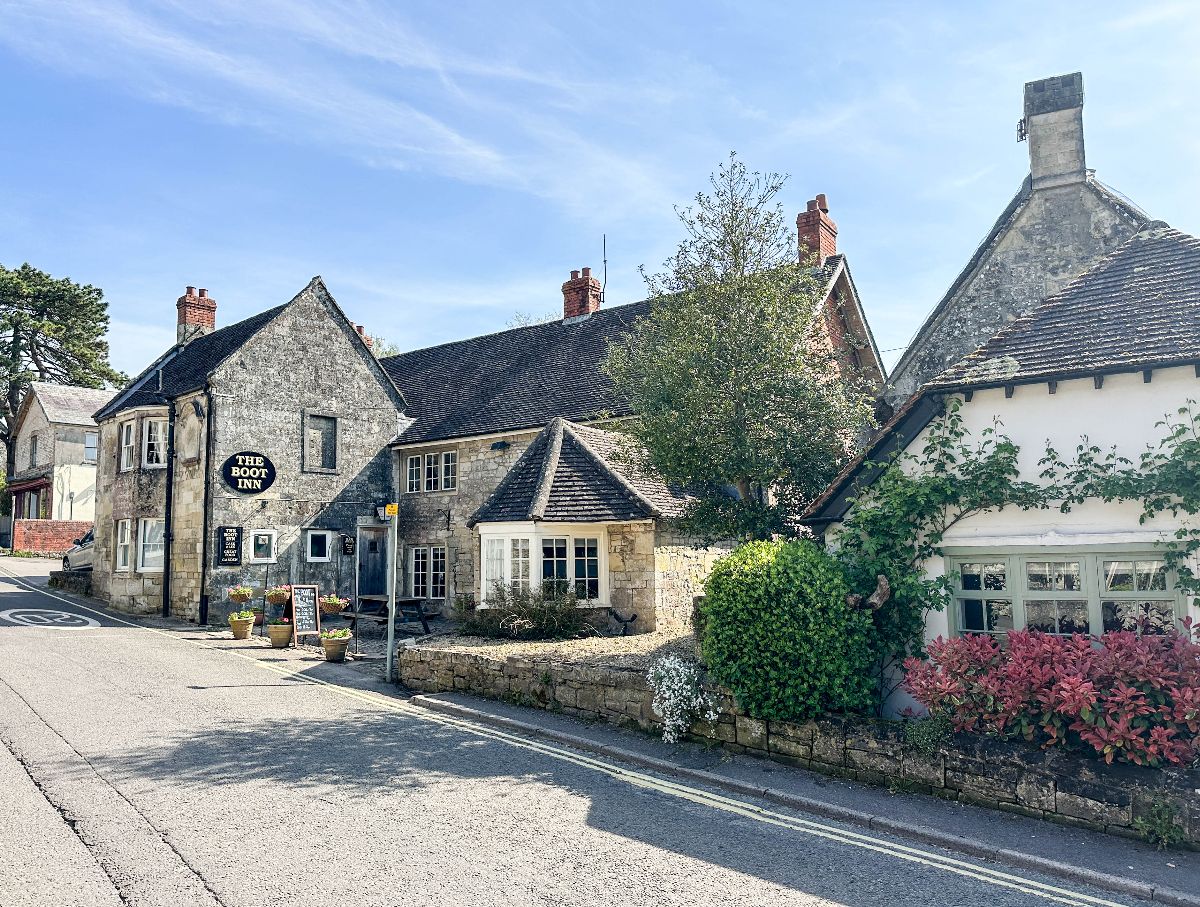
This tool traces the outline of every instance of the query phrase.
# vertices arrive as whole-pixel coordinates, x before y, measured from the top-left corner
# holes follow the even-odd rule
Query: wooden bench
[[[352,632],[356,632],[358,620],[363,619],[385,625],[388,619],[388,605],[386,600],[359,600],[357,608],[342,612],[342,616],[350,619]],[[397,614],[396,625],[420,622],[425,635],[431,634],[427,615],[424,610],[424,600],[412,598],[397,599],[396,606]]]

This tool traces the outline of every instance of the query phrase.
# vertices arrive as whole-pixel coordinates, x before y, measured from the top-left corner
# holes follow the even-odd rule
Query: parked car
[[[94,531],[90,530],[81,538],[74,540],[74,546],[66,552],[63,558],[63,570],[68,571],[83,571],[93,569],[93,553]]]

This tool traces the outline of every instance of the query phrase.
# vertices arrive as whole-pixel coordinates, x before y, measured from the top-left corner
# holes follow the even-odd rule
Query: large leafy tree
[[[11,475],[15,465],[15,449],[12,443],[18,409],[32,381],[39,380],[95,388],[120,384],[126,379],[108,364],[109,348],[105,338],[109,323],[108,310],[101,290],[91,286],[82,286],[66,278],[55,278],[26,263],[13,270],[0,265],[0,394],[0,443],[5,444],[7,473]]]
[[[686,236],[658,274],[644,273],[652,309],[610,353],[605,367],[636,415],[626,427],[646,449],[651,463],[665,478],[705,491],[684,520],[688,527],[709,536],[760,537],[785,530],[837,471],[871,417],[870,395],[863,388],[838,376],[832,349],[816,340],[825,283],[811,258],[801,261],[795,236],[776,197],[787,177],[749,172],[735,154],[710,177],[711,193],[698,193],[693,206],[677,211]]]

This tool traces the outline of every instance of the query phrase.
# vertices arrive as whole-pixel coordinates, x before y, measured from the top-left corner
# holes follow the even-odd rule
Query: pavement
[[[858,787],[692,747],[670,748],[653,739],[490,703],[447,700],[441,707],[474,712],[434,712],[369,673],[326,663],[307,650],[272,650],[259,639],[236,643],[225,633],[160,620],[132,621],[86,600],[44,592],[44,565],[0,559],[0,817],[0,906],[83,905],[418,905],[704,905],[708,904],[905,905],[1145,904],[1146,899],[983,858],[789,807],[764,788],[819,794],[827,801],[878,809]],[[1161,855],[1141,845],[988,813],[1010,844],[1086,862],[1098,853],[1111,872],[1143,873],[1151,896],[1200,878],[1196,854]],[[930,820],[926,799],[877,792],[894,813]],[[969,810],[952,814],[970,836],[986,831]],[[759,795],[731,793],[719,774],[746,781]],[[676,765],[718,776],[708,784],[669,768]]]

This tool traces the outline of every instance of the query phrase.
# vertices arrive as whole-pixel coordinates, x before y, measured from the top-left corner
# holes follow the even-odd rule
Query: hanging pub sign
[[[314,585],[293,585],[291,589],[292,597],[293,643],[294,645],[302,635],[319,635],[320,631],[318,596],[318,587]]]
[[[352,557],[356,554],[356,537],[344,534],[341,537],[341,552],[343,556]]]
[[[270,459],[260,453],[245,451],[230,456],[223,464],[221,470],[224,481],[231,489],[242,494],[257,494],[265,491],[271,487],[276,477],[276,470]]]
[[[243,527],[222,526],[217,528],[216,566],[240,566],[242,562]]]

